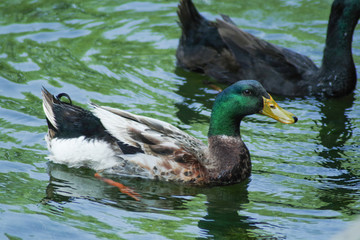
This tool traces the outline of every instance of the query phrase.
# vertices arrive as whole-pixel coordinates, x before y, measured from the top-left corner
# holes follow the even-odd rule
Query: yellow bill
[[[264,107],[263,108],[259,113],[270,117],[282,123],[289,124],[291,124],[297,122],[297,117],[293,114],[285,110],[278,105],[271,96],[269,93],[270,98],[266,99],[268,98],[263,97],[264,103]]]

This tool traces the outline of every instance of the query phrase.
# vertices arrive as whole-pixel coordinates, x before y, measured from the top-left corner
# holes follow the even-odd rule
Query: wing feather
[[[111,135],[123,142],[132,146],[137,146],[141,145],[143,150],[149,154],[166,154],[173,153],[178,150],[181,149],[185,150],[196,157],[203,157],[203,153],[202,150],[205,149],[205,145],[200,141],[170,124],[160,120],[134,114],[121,110],[108,107],[99,106],[93,104],[94,108],[92,111],[101,121],[104,126]]]

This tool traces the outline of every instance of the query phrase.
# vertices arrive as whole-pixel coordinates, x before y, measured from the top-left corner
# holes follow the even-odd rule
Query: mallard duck
[[[43,100],[43,107],[46,117],[48,126],[47,143],[51,154],[50,159],[55,162],[69,165],[73,167],[86,166],[98,171],[105,169],[111,172],[165,180],[191,183],[199,185],[206,184],[215,184],[220,185],[238,182],[248,177],[251,171],[250,154],[240,136],[240,121],[247,115],[258,113],[266,115],[286,124],[294,123],[298,120],[294,115],[281,108],[265,90],[259,82],[252,80],[238,82],[227,88],[217,96],[213,107],[208,134],[208,146],[199,140],[168,123],[148,117],[133,114],[123,110],[92,104],[93,109],[90,111],[74,105],[68,95],[63,93],[55,97],[45,89],[42,90]],[[69,101],[61,101],[60,97],[67,97]]]
[[[218,19],[214,22],[209,21],[199,14],[191,0],[180,0],[178,11],[182,33],[176,54],[178,66],[188,70],[203,73],[221,82],[231,84],[239,80],[250,79],[257,79],[268,92],[278,95],[289,96],[302,96],[315,95],[329,97],[337,97],[345,95],[351,92],[355,89],[357,78],[351,50],[353,32],[360,16],[360,0],[335,0],[332,5],[328,28],[325,48],[321,67],[319,68],[307,57],[286,48],[281,47],[260,39],[238,28],[228,16],[222,16],[223,20]]]

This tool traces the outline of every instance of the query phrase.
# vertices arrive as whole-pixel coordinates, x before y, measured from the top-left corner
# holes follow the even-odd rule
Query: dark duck
[[[258,38],[236,27],[230,18],[222,15],[223,20],[210,21],[201,16],[191,0],[180,0],[178,11],[182,33],[176,54],[178,66],[191,71],[203,73],[223,83],[230,84],[240,80],[249,79],[257,79],[267,91],[276,95],[291,96],[310,96],[339,97],[349,94],[355,89],[357,80],[355,67],[352,55],[352,40],[354,31],[360,16],[360,0],[335,0],[332,5],[328,26],[326,40],[321,67],[317,67],[309,58],[284,47],[278,46]]]
[[[217,96],[213,107],[208,134],[208,145],[168,123],[155,119],[134,114],[118,109],[92,104],[93,109],[90,111],[74,105],[67,94],[61,94],[55,97],[43,88],[43,107],[46,117],[48,126],[47,143],[51,153],[50,158],[53,162],[67,165],[71,167],[88,167],[97,171],[104,170],[112,173],[123,174],[170,181],[176,181],[200,185],[221,185],[239,182],[249,177],[251,170],[250,154],[240,135],[240,123],[245,116],[258,113],[271,117],[283,123],[289,124],[298,121],[295,116],[280,107],[257,81],[248,80],[238,82],[228,87]],[[69,101],[61,101],[62,97],[67,97]]]

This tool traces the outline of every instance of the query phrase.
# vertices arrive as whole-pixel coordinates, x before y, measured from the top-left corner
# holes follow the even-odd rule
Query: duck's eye
[[[243,92],[243,93],[245,96],[249,96],[252,95],[252,91],[248,89],[245,89]]]

